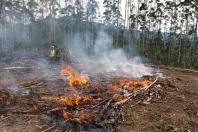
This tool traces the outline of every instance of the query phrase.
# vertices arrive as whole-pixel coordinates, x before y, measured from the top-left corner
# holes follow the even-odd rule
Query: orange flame
[[[82,97],[76,94],[76,95],[68,97],[63,96],[54,98],[59,105],[64,107],[65,106],[76,106],[80,104],[85,104],[83,103],[91,102],[92,101],[92,97],[90,96],[82,96]]]
[[[77,122],[81,124],[84,123],[91,123],[92,121],[92,117],[90,115],[90,111],[85,110],[81,110],[83,111],[80,111],[76,113],[70,113],[65,111],[64,110],[62,115],[65,120],[72,120]]]
[[[86,77],[82,74],[75,71],[71,66],[65,65],[61,67],[60,74],[60,75],[65,76],[63,75],[67,75],[67,81],[70,87],[71,86],[82,86],[82,84],[85,88],[90,88],[94,91],[89,92],[94,94],[91,96],[88,95],[82,96],[77,93],[71,96],[66,96],[52,97],[51,99],[60,107],[62,108],[61,113],[58,113],[66,120],[71,120],[80,123],[93,123],[94,113],[93,111],[86,109],[79,109],[75,111],[69,111],[69,113],[66,109],[62,109],[67,106],[69,107],[72,106],[76,107],[80,106],[80,108],[85,104],[90,103],[94,104],[95,100],[96,101],[102,100],[104,97],[103,98],[104,92],[108,93],[106,95],[115,101],[124,99],[125,97],[125,92],[138,88],[148,86],[151,82],[152,78],[148,77],[146,78],[138,79],[123,77],[119,77],[115,78],[110,81],[106,82],[102,85],[98,85],[98,83],[96,83],[86,80]],[[99,86],[102,86],[106,89],[100,89]],[[97,96],[97,100],[96,99]]]
[[[120,88],[125,89],[131,89],[140,87],[144,87],[149,85],[150,81],[149,79],[133,79],[122,77],[118,78],[114,78],[111,83],[106,84],[107,88],[109,88],[113,90],[116,90]]]
[[[63,113],[63,118],[65,119],[69,119],[73,117],[74,116],[70,113],[65,111]]]
[[[73,68],[67,65],[65,65],[61,68],[60,73],[60,75],[64,76],[66,73],[68,76],[67,81],[68,79],[68,84],[71,86],[82,85],[86,84],[88,82],[83,74],[80,74],[76,72]]]

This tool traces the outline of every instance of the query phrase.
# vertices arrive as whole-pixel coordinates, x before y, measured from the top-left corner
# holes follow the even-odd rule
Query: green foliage
[[[105,10],[103,14],[105,16],[103,16],[105,23],[105,24],[110,25],[116,26],[117,27],[121,27],[123,24],[123,20],[122,15],[120,9],[120,5],[121,1],[119,0],[113,1],[115,0],[104,0],[103,5],[104,3]]]
[[[187,124],[185,123],[184,123],[180,126],[179,131],[180,132],[189,132],[189,128]]]
[[[154,132],[159,132],[161,131],[157,128],[155,128],[151,131]]]

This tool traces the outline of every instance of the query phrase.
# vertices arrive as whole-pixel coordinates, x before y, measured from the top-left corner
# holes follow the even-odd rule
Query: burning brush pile
[[[64,86],[68,88],[62,95],[58,96],[46,96],[41,99],[49,102],[53,102],[53,107],[50,111],[51,115],[57,119],[76,124],[89,126],[92,127],[97,126],[103,128],[107,125],[116,123],[120,118],[121,120],[121,115],[116,113],[116,111],[119,111],[119,106],[123,104],[131,98],[136,96],[139,93],[151,87],[156,80],[156,77],[146,76],[141,78],[119,77],[114,77],[108,80],[95,80],[87,79],[87,77],[81,73],[76,72],[71,66],[66,65],[62,66],[59,74],[64,77],[66,81]]]
[[[96,42],[93,48],[93,55],[89,54],[84,46],[88,44],[84,43],[83,45],[81,39],[74,37],[67,49],[70,51],[68,57],[71,58],[72,62],[66,62],[71,65],[63,65],[60,69],[58,76],[57,71],[58,64],[49,64],[47,60],[39,59],[35,62],[32,59],[31,65],[35,63],[33,67],[28,68],[23,72],[27,82],[24,83],[24,79],[20,80],[23,76],[16,75],[13,73],[16,79],[10,87],[10,85],[6,86],[10,91],[14,91],[15,94],[13,98],[9,99],[6,97],[2,99],[5,102],[9,101],[11,105],[6,106],[5,111],[10,108],[12,113],[30,113],[42,115],[50,115],[52,118],[52,122],[56,124],[56,127],[63,126],[63,130],[67,130],[71,128],[76,128],[77,125],[80,130],[102,129],[106,129],[112,126],[112,128],[122,119],[121,106],[129,100],[134,97],[153,86],[157,79],[157,77],[153,76],[153,71],[142,63],[140,57],[128,58],[123,49],[115,49],[111,38],[106,32],[99,32],[95,41]],[[27,68],[23,67],[16,67],[6,68],[9,72],[13,72],[13,69],[19,69],[16,71],[20,73],[21,69]],[[21,96],[17,93],[21,93],[21,91],[25,91]],[[30,76],[30,80],[26,77]],[[26,65],[28,61],[23,64]],[[143,76],[145,75],[152,75],[150,76]],[[86,71],[84,73],[80,71]],[[29,81],[33,79],[35,81]]]

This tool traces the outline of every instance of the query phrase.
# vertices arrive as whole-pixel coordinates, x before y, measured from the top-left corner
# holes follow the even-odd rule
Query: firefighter
[[[53,45],[51,46],[50,47],[48,53],[48,57],[52,60],[54,61],[58,59],[58,53],[59,53],[57,48]]]

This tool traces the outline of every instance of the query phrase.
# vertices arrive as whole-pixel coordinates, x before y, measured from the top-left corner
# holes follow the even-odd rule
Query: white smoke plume
[[[14,77],[9,71],[9,70],[4,71],[6,72],[1,72],[0,75],[1,75],[0,79],[0,83],[4,86],[4,89],[10,92],[15,94],[19,94],[25,96],[25,95],[29,95],[30,91],[30,90],[18,87],[16,84],[16,81]]]
[[[123,49],[117,49],[113,48],[113,43],[112,39],[108,34],[103,31],[100,31],[97,36],[94,47],[94,54],[92,55],[88,54],[85,50],[86,48],[83,43],[83,38],[82,40],[81,34],[77,34],[73,37],[71,41],[72,45],[70,45],[70,50],[72,55],[78,58],[78,60],[82,63],[81,68],[85,70],[86,72],[91,73],[101,73],[110,72],[114,74],[115,76],[118,75],[125,75],[133,77],[141,77],[145,75],[151,75],[152,73],[152,69],[144,65],[140,57],[136,56],[132,58],[127,58],[127,56]]]

